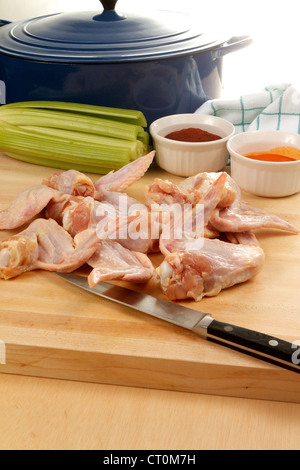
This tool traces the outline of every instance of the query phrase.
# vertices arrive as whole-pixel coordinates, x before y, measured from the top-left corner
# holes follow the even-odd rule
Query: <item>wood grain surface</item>
[[[7,281],[0,280],[0,340],[6,345],[6,364],[0,364],[0,372],[42,377],[111,384],[236,397],[244,397],[300,403],[300,375],[277,367],[201,339],[190,332],[80,290],[57,277],[55,273],[35,271]],[[262,271],[252,280],[223,291],[216,297],[206,298],[199,302],[181,302],[191,308],[211,313],[217,320],[228,322],[283,338],[292,342],[300,341],[300,236],[275,230],[263,230],[256,233],[267,257]],[[53,169],[20,162],[1,155],[0,160],[0,209],[4,209],[19,191],[31,185],[39,184],[43,178],[51,174]],[[300,195],[277,199],[260,198],[243,193],[244,200],[259,208],[285,218],[295,226],[300,227]],[[141,180],[128,189],[128,194],[142,201],[145,186],[158,176],[177,182],[182,179],[166,174],[154,165]],[[151,282],[144,286],[123,285],[163,298],[162,292]],[[1,241],[14,232],[0,232]],[[155,265],[161,260],[160,254],[152,257]],[[98,177],[91,175],[94,180]]]
[[[130,455],[134,455],[133,450],[150,450],[151,454],[167,450],[189,451],[194,450],[300,450],[299,426],[300,412],[299,404],[169,391],[117,386],[5,374],[0,374],[0,450],[7,450],[106,450],[105,455],[114,450],[130,450]],[[102,456],[97,455],[99,463]],[[198,454],[198,461],[203,456]]]

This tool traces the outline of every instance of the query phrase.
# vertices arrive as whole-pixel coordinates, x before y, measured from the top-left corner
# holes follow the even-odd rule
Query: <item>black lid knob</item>
[[[106,10],[114,10],[115,8],[115,6],[117,2],[117,0],[100,0],[102,5],[105,11]]]

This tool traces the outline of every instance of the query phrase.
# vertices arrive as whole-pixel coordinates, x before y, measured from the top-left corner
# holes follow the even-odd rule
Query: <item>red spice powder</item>
[[[173,140],[181,141],[186,142],[206,142],[218,140],[223,138],[215,134],[210,133],[199,128],[185,128],[187,129],[183,129],[169,133],[164,137]]]

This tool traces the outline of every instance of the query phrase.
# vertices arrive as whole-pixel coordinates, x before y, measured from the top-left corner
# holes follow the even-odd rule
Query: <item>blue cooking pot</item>
[[[204,33],[191,15],[166,11],[157,11],[153,17],[149,13],[144,17],[134,13],[124,13],[115,10],[116,0],[102,0],[101,11],[94,11],[54,14],[14,23],[0,22],[0,100],[8,102],[39,100],[55,100],[77,102],[124,108],[138,109],[144,112],[149,125],[156,119],[169,114],[194,112],[205,100],[220,97],[222,85],[222,60],[227,53],[243,48],[252,42],[249,36],[234,38],[215,38],[213,32]]]

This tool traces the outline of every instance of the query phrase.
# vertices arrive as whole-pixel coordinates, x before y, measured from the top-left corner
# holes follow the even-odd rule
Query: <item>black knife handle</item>
[[[287,369],[300,373],[300,345],[288,342],[278,338],[262,333],[212,319],[207,328],[207,340],[220,344],[247,354]]]

